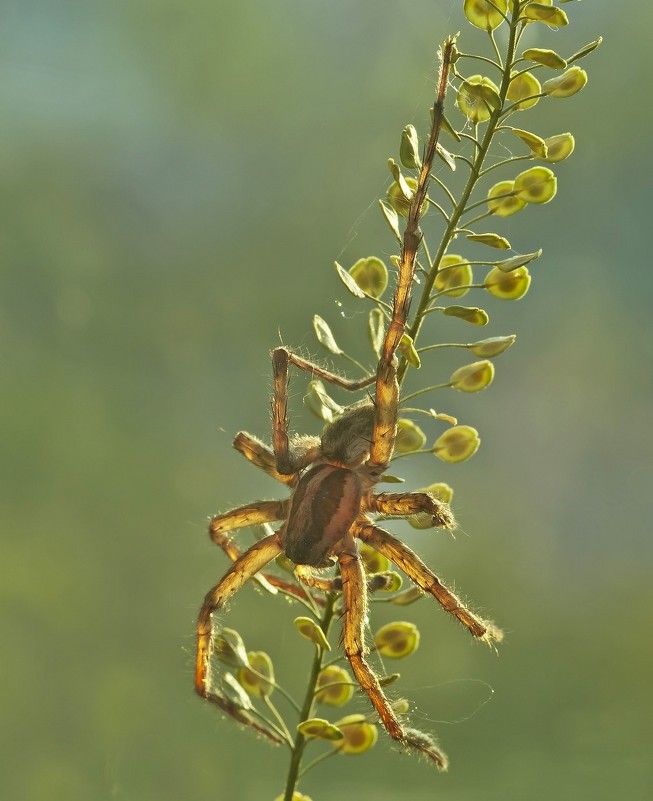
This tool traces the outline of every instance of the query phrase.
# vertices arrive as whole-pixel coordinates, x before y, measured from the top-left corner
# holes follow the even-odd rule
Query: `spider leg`
[[[274,533],[256,543],[241,556],[219,582],[207,594],[197,619],[197,648],[195,678],[195,689],[200,696],[224,708],[219,694],[213,691],[211,676],[211,655],[213,648],[213,630],[211,617],[214,612],[222,608],[237,591],[260,570],[277,556],[282,550],[278,534]]]
[[[297,565],[294,572],[297,579],[307,586],[325,592],[342,592],[343,588],[342,578],[339,575],[329,579],[318,576],[310,566],[302,565]],[[380,573],[366,574],[366,585],[369,592],[386,589],[388,586],[389,578],[388,574]]]
[[[370,510],[390,516],[404,517],[420,513],[431,514],[433,526],[451,529],[455,528],[455,520],[448,505],[438,499],[431,493],[424,491],[419,492],[397,493],[381,493],[370,498]]]
[[[289,368],[291,364],[301,369],[350,391],[358,390],[374,383],[376,377],[370,376],[357,380],[346,379],[296,355],[283,346],[273,350],[273,368],[274,390],[272,407],[273,429],[273,447],[277,471],[283,475],[294,474],[314,461],[317,454],[317,446],[313,449],[308,449],[297,458],[289,446],[288,427],[288,394]]]
[[[501,631],[490,622],[486,621],[472,613],[454,593],[446,587],[412,550],[388,532],[373,525],[361,525],[357,530],[357,534],[362,540],[388,558],[397,566],[421,589],[435,598],[445,610],[457,618],[476,637],[490,644],[493,640],[500,641],[503,635]]]
[[[287,485],[293,486],[297,480],[295,475],[283,475],[277,471],[274,453],[272,449],[255,437],[245,432],[239,432],[234,439],[233,443],[233,447],[238,451],[249,461],[261,469],[273,478]]]
[[[417,749],[429,757],[440,770],[445,770],[447,766],[447,758],[438,748],[430,736],[416,730],[403,727],[382,688],[376,675],[365,659],[366,649],[364,639],[364,629],[367,612],[367,590],[364,570],[352,539],[348,536],[344,546],[339,549],[338,556],[342,579],[343,603],[343,641],[345,653],[358,683],[368,696],[389,736],[405,745]]]

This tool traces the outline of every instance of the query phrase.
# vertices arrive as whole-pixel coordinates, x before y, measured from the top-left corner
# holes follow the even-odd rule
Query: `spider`
[[[422,561],[407,545],[374,523],[373,515],[404,517],[422,512],[430,515],[434,526],[452,529],[455,523],[449,507],[428,492],[374,493],[374,488],[390,464],[395,444],[399,398],[397,349],[405,330],[412,289],[417,251],[420,245],[419,214],[426,195],[431,162],[436,147],[446,80],[441,81],[431,133],[408,217],[392,311],[375,374],[359,380],[349,380],[304,359],[283,346],[273,350],[272,448],[246,432],[237,433],[233,446],[252,463],[290,488],[290,498],[277,501],[258,501],[211,518],[209,529],[211,538],[235,561],[226,574],[207,594],[197,620],[196,692],[234,717],[255,727],[256,723],[212,685],[210,662],[215,636],[212,618],[249,579],[280,585],[285,583],[273,575],[256,575],[282,553],[296,565],[295,575],[306,587],[342,591],[342,644],[355,678],[369,698],[387,732],[394,740],[425,753],[440,769],[446,767],[446,759],[429,736],[403,725],[387,698],[377,676],[367,662],[364,632],[367,610],[367,583],[356,540],[361,540],[394,563],[423,592],[431,595],[477,638],[489,642],[500,637],[500,632],[490,623],[475,615]],[[325,426],[321,437],[288,437],[288,388],[290,365],[351,392],[375,385],[373,396],[347,407],[338,418]],[[242,554],[227,534],[242,527],[275,522],[281,525]],[[315,571],[333,564],[334,559],[339,564],[339,579],[330,580],[317,576]],[[301,595],[302,587],[288,584],[283,587],[292,594]]]

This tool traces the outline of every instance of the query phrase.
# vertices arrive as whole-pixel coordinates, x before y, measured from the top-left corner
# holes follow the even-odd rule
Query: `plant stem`
[[[311,717],[313,708],[318,677],[323,665],[324,649],[316,647],[315,654],[309,677],[305,696],[298,723],[302,723]],[[294,742],[286,783],[284,801],[292,801],[298,778],[302,758],[307,739],[301,732],[297,731]],[[336,594],[329,594],[319,623],[324,635],[328,637],[329,630],[334,614]]]

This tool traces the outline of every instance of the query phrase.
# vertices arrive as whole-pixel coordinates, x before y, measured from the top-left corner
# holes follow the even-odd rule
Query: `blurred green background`
[[[205,535],[205,516],[254,499],[279,496],[279,487],[231,450],[231,437],[240,428],[268,437],[271,348],[282,340],[318,355],[309,324],[315,312],[329,320],[339,341],[364,354],[365,312],[343,293],[330,264],[372,254],[388,257],[394,245],[375,207],[389,180],[384,160],[397,152],[400,129],[410,121],[421,127],[433,93],[437,45],[447,33],[464,28],[463,47],[479,47],[482,36],[464,23],[459,0],[216,2],[212,0],[5,0],[0,16],[1,338],[3,374],[0,710],[0,795],[2,799],[268,801],[281,792],[288,757],[226,722],[191,691],[194,618],[205,592],[225,570],[225,560]],[[605,45],[584,63],[591,81],[581,94],[514,121],[545,135],[572,130],[578,145],[572,159],[558,166],[559,192],[553,203],[498,223],[518,252],[544,247],[529,295],[519,303],[486,302],[492,323],[481,332],[453,319],[430,327],[430,341],[518,333],[517,345],[498,360],[495,384],[481,396],[444,395],[433,403],[480,429],[484,445],[471,462],[451,467],[421,456],[401,467],[411,489],[443,479],[453,484],[461,530],[456,539],[396,526],[436,570],[508,631],[499,656],[478,645],[427,600],[402,612],[423,631],[420,652],[402,664],[401,693],[413,698],[418,725],[437,732],[453,763],[447,775],[393,752],[385,738],[366,756],[329,761],[301,786],[314,800],[407,798],[448,800],[652,798],[650,497],[652,440],[649,233],[650,199],[649,6],[625,20],[621,4],[594,0],[565,6],[574,24],[561,32],[533,31],[529,43],[568,53],[603,33]],[[253,649],[272,653],[280,680],[298,693],[311,653],[291,627],[296,610],[247,588],[231,606],[228,619]],[[318,430],[301,405],[303,382],[295,380],[293,424],[300,430]],[[423,366],[437,383],[444,370],[433,356]],[[376,607],[374,625],[392,618]]]

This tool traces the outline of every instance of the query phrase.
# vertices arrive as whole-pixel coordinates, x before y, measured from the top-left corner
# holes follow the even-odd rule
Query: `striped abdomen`
[[[325,566],[328,553],[338,541],[346,535],[360,508],[361,490],[357,475],[349,469],[323,464],[312,468],[301,478],[293,495],[288,517],[283,534],[284,553],[295,563],[312,566]]]

